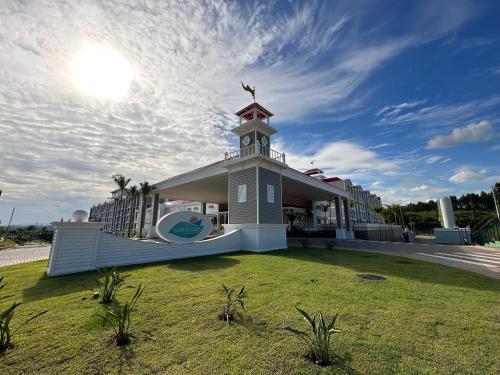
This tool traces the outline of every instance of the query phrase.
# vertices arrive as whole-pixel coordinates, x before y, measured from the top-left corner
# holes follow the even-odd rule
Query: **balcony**
[[[231,152],[225,152],[225,160],[227,161],[242,158],[248,157],[254,155],[260,155],[266,158],[280,162],[286,165],[285,158],[285,153],[280,153],[274,150],[264,146],[260,144],[256,144],[247,146],[235,151]]]

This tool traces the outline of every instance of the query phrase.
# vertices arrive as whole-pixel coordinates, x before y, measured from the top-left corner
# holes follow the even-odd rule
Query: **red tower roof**
[[[235,113],[238,117],[242,117],[248,121],[253,120],[256,113],[256,117],[261,120],[268,118],[273,116],[273,113],[272,113],[258,103],[255,102]]]
[[[318,168],[314,168],[307,170],[303,173],[310,176],[310,175],[319,174],[325,173],[323,171]]]

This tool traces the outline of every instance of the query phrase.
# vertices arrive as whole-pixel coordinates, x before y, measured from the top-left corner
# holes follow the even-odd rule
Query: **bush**
[[[98,273],[101,279],[96,279],[97,285],[101,299],[100,303],[104,304],[108,304],[112,302],[117,291],[123,284],[125,280],[116,270],[115,268],[109,269],[105,267],[101,269],[98,269]]]
[[[318,321],[316,321],[316,316],[310,317],[307,312],[297,307],[296,308],[306,321],[310,324],[311,328],[312,334],[309,334],[296,328],[289,326],[284,327],[284,329],[302,338],[308,346],[309,350],[309,358],[314,362],[324,366],[331,364],[332,362],[330,354],[330,337],[333,333],[337,333],[341,332],[334,327],[337,319],[337,315],[334,315],[327,324],[321,312]]]
[[[325,239],[324,244],[325,249],[330,250],[331,250],[335,247],[336,243],[335,240],[326,240]]]
[[[244,303],[243,299],[245,296],[246,291],[244,285],[241,289],[237,295],[235,296],[236,291],[235,287],[230,289],[223,284],[223,289],[225,293],[226,297],[226,301],[224,306],[223,311],[219,316],[220,319],[226,321],[229,325],[234,318],[237,305],[240,305],[244,311]]]
[[[15,329],[11,330],[10,324],[14,316],[16,309],[23,303],[18,303],[14,302],[11,306],[6,309],[2,311],[0,309],[0,353],[5,351],[12,346],[11,340],[14,334],[27,323],[48,312],[48,310],[43,311],[33,316],[26,320]],[[2,284],[4,277],[0,277],[0,290],[6,286],[6,282]],[[4,300],[12,296],[9,295],[0,297],[0,300]]]
[[[308,239],[304,239],[300,241],[303,248],[305,249],[309,248],[309,241]]]
[[[142,285],[139,285],[133,297],[128,301],[122,304],[114,297],[111,304],[106,310],[102,318],[113,327],[115,334],[115,339],[117,346],[126,345],[130,343],[130,340],[133,336],[130,331],[131,327],[131,313],[135,310],[135,306],[143,291]]]

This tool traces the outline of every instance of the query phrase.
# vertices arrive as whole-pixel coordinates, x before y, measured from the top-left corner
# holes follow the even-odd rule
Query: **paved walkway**
[[[22,246],[20,247],[12,248],[4,250],[0,250],[0,267],[39,260],[48,259],[50,251],[50,246]]]
[[[430,243],[409,243],[378,241],[352,240],[344,240],[336,239],[337,248],[359,251],[364,251],[405,257],[443,264],[458,268],[467,270],[495,278],[500,279],[500,251],[482,246],[469,246],[445,245]],[[323,247],[323,239],[310,239],[311,246]],[[300,245],[300,239],[288,239],[289,245]]]

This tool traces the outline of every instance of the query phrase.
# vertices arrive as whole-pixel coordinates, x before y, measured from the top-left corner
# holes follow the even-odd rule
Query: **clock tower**
[[[278,131],[269,125],[269,118],[273,116],[272,113],[257,103],[253,103],[236,113],[239,118],[239,126],[231,131],[239,136],[239,142],[240,152],[243,151],[240,155],[245,155],[249,152],[253,153],[260,145],[264,149],[271,149],[271,136]]]
[[[254,102],[236,113],[239,118],[239,125],[231,131],[239,136],[239,150],[226,153],[224,166],[228,171],[228,223],[224,226],[226,230],[240,229],[242,234],[242,246],[244,250],[258,251],[286,248],[286,227],[283,223],[282,192],[282,171],[288,168],[285,162],[285,154],[277,152],[271,148],[271,136],[277,132],[269,123],[269,118],[274,115],[258,103]]]

